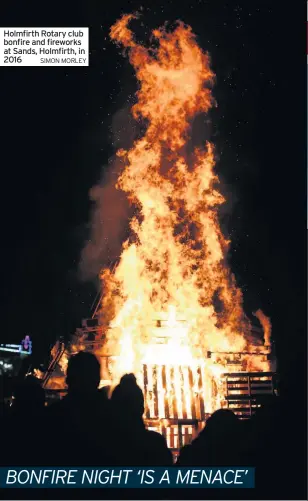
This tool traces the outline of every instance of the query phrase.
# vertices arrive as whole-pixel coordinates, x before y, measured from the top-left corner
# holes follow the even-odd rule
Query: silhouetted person
[[[304,453],[305,441],[303,437],[296,441],[297,416],[290,415],[288,408],[291,405],[285,406],[283,400],[272,396],[271,398],[263,399],[262,407],[258,409],[251,422],[252,430],[252,439],[254,454],[254,464],[256,467],[256,477],[257,485],[262,495],[276,495],[277,489],[284,485],[283,493],[293,484],[296,477],[301,478],[300,471],[297,461],[297,456],[302,457]]]
[[[140,466],[144,465],[167,466],[172,464],[172,455],[167,446],[165,438],[158,432],[147,430],[143,421],[144,405],[144,400],[143,393],[137,384],[134,374],[127,374],[122,377],[119,385],[115,387],[111,397],[112,413],[117,432],[116,435],[116,448],[121,464]]]
[[[52,436],[55,436],[55,452],[52,456],[56,463],[66,465],[114,465],[112,449],[112,436],[111,423],[109,417],[109,402],[106,394],[98,389],[100,381],[100,363],[92,353],[80,352],[76,355],[71,357],[68,363],[66,380],[68,388],[68,394],[61,401],[51,405],[47,412],[48,418],[48,427],[47,436],[49,435],[52,448]]]
[[[109,396],[110,388],[109,386],[105,386],[99,389],[99,393],[101,397],[103,403],[108,406],[109,409],[110,407]]]
[[[235,466],[240,464],[241,458],[241,427],[238,419],[232,411],[223,409],[214,412],[207,421],[205,426],[196,439],[189,445],[183,447],[178,458],[177,464],[181,466]]]
[[[26,377],[25,379],[17,381],[13,394],[13,403],[4,419],[1,431],[2,436],[1,453],[1,464],[28,465],[34,464],[39,464],[39,456],[42,445],[42,439],[43,421],[45,401],[45,394],[39,380],[34,377]]]
[[[45,404],[45,394],[44,390],[41,386],[40,381],[36,378],[32,376],[27,376],[24,380],[17,383],[15,387],[14,394],[13,404],[11,410],[13,415],[18,415],[22,416],[32,414],[36,415],[43,412]]]

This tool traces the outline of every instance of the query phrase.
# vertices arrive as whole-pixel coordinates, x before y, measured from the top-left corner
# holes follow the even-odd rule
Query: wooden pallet
[[[227,407],[242,419],[250,418],[262,404],[264,398],[276,395],[277,389],[275,373],[269,372],[256,372],[244,373],[241,372],[237,373],[223,374],[226,379],[226,395],[225,399],[227,403]]]

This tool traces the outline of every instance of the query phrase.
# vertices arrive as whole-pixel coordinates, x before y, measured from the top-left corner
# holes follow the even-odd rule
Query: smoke
[[[133,209],[129,204],[125,193],[115,187],[123,166],[121,159],[115,156],[110,161],[108,166],[104,167],[101,180],[97,185],[91,188],[89,195],[90,200],[94,203],[89,225],[89,237],[81,253],[81,257],[79,267],[80,276],[82,280],[95,280],[103,267],[110,267],[120,256],[122,249],[122,242],[127,238],[128,222],[132,215]],[[137,133],[137,127],[131,116],[128,107],[120,110],[113,116],[111,128],[112,138],[112,143],[115,149],[123,148],[127,148],[132,144]]]

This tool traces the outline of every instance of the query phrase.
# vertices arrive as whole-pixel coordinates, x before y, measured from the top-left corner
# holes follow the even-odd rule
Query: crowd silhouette
[[[1,418],[2,442],[1,465],[30,466],[165,466],[225,466],[235,467],[246,466],[256,467],[257,492],[259,497],[264,493],[266,499],[278,499],[282,480],[285,494],[288,486],[282,475],[290,474],[300,448],[306,447],[296,441],[293,425],[283,399],[273,397],[264,402],[260,410],[248,421],[240,420],[231,410],[221,409],[213,413],[200,433],[190,444],[183,447],[175,461],[165,439],[160,433],[147,430],[143,419],[144,409],[144,398],[133,374],[125,374],[110,396],[105,389],[99,389],[100,375],[100,364],[93,354],[81,352],[69,359],[67,371],[67,394],[62,400],[46,406],[44,391],[36,377],[27,377],[15,387],[13,406],[4,411]]]

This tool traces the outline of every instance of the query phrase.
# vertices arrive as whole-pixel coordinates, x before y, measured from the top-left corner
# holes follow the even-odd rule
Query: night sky
[[[95,283],[82,283],[78,269],[81,252],[89,235],[91,207],[88,190],[100,180],[115,149],[112,127],[115,113],[130,105],[137,84],[130,65],[108,38],[109,28],[119,17],[140,7],[140,2],[96,1],[80,2],[10,2],[10,9],[2,15],[2,26],[23,27],[90,26],[90,68],[1,68],[2,90],[1,114],[2,132],[2,182],[1,211],[2,219],[1,342],[18,342],[26,333],[31,335],[37,359],[45,358],[50,344],[60,335],[68,337],[80,324],[82,317],[87,317],[96,294]],[[200,125],[200,130],[215,143],[220,159],[216,168],[229,201],[223,223],[232,238],[230,264],[244,293],[247,315],[259,307],[271,317],[281,372],[286,375],[295,367],[299,370],[305,366],[306,340],[306,160],[304,107],[305,85],[304,75],[300,78],[300,62],[305,72],[305,3],[303,7],[302,25],[295,25],[295,13],[283,8],[280,2],[192,0],[181,6],[178,0],[144,1],[142,22],[137,35],[145,40],[151,29],[179,19],[192,26],[201,47],[210,54],[216,78],[213,94],[219,106],[210,113],[211,125]]]

